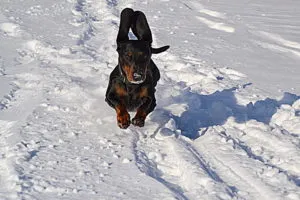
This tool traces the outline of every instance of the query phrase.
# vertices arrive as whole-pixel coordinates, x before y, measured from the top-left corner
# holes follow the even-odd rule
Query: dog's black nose
[[[134,73],[133,76],[134,80],[137,81],[141,81],[143,77],[141,73]]]

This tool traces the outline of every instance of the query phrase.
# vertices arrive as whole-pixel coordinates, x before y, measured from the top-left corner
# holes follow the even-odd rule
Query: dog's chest
[[[129,111],[133,111],[137,109],[143,103],[141,94],[143,91],[143,87],[141,86],[127,86],[126,89],[127,91],[126,106]]]

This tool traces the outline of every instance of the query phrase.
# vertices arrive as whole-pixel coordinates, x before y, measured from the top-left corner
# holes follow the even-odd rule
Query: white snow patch
[[[21,30],[19,25],[17,24],[6,22],[8,23],[1,23],[0,26],[0,32],[2,32],[7,35],[13,37],[19,37],[21,34]]]
[[[208,26],[209,28],[217,30],[222,31],[229,33],[233,33],[235,32],[235,28],[232,27],[225,24],[221,22],[217,22],[210,20],[207,19],[203,17],[199,17],[198,15],[197,19],[201,22]]]

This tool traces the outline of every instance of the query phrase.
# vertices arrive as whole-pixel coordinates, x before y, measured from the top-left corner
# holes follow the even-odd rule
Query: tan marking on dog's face
[[[134,72],[133,67],[132,67],[128,65],[124,65],[123,67],[123,71],[124,71],[128,81],[131,82],[135,81],[134,80],[133,75]]]

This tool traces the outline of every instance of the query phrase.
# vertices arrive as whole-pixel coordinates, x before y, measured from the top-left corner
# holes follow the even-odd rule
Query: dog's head
[[[134,11],[129,8],[125,8],[121,13],[120,25],[118,34],[117,39],[117,49],[119,56],[119,68],[123,76],[126,78],[128,82],[135,84],[139,84],[145,81],[147,73],[147,70],[151,60],[151,55],[154,54],[160,53],[167,50],[170,46],[166,46],[159,48],[151,48],[152,40],[152,35],[146,17],[143,12],[138,11]],[[129,40],[128,34],[130,27],[138,40]]]

